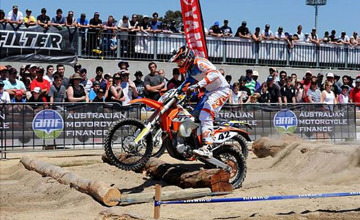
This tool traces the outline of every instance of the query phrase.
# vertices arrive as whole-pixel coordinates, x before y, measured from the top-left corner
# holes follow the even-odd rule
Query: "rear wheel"
[[[108,158],[114,165],[121,169],[126,170],[137,170],[142,168],[150,158],[153,149],[152,138],[151,133],[149,134],[141,140],[140,140],[138,144],[135,144],[135,139],[145,127],[143,123],[136,119],[126,119],[120,121],[111,127],[107,136],[105,140],[105,151]]]
[[[243,155],[246,160],[247,158],[249,153],[247,141],[244,137],[240,135],[237,135],[233,137],[229,142],[231,142],[231,144],[227,142],[225,143],[227,144],[235,146],[237,146]]]
[[[246,163],[245,159],[243,155],[239,150],[238,148],[230,145],[224,145],[217,149],[213,152],[213,156],[217,159],[230,166],[231,166],[232,170],[230,173],[230,176],[229,183],[232,184],[233,188],[239,188],[243,185],[242,184],[245,179],[247,171]]]

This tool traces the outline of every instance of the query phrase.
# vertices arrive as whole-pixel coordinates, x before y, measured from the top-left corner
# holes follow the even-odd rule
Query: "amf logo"
[[[294,112],[290,110],[284,110],[277,112],[274,117],[274,125],[278,132],[281,133],[294,133],[297,127],[298,121],[296,116]]]
[[[63,130],[64,126],[64,122],[62,117],[57,111],[53,110],[41,110],[34,118],[32,124],[33,131],[35,132],[36,136],[40,138],[41,139],[55,139],[60,135]]]

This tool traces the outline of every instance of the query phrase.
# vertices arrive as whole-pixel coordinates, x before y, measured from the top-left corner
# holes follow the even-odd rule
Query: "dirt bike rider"
[[[215,117],[228,99],[230,95],[230,86],[224,77],[208,59],[200,57],[196,57],[193,50],[185,46],[183,46],[173,52],[173,55],[169,61],[177,63],[181,73],[187,75],[185,82],[177,89],[181,89],[185,84],[190,82],[191,86],[188,87],[188,91],[192,92],[201,88],[205,88],[205,93],[195,109],[200,111],[199,119],[201,123],[203,146],[200,148],[193,151],[196,155],[207,157],[212,157],[212,153],[209,149],[212,145],[214,140],[212,135],[213,123]]]

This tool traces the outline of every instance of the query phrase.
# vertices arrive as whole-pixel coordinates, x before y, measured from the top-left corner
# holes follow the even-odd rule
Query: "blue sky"
[[[248,24],[249,29],[253,32],[256,26],[263,28],[267,22],[271,25],[271,29],[275,32],[279,26],[283,26],[285,32],[294,33],[298,24],[303,24],[303,32],[310,32],[314,24],[314,7],[305,5],[305,0],[225,0],[220,2],[219,0],[201,0],[201,3],[205,25],[208,28],[216,21],[222,22],[225,18],[229,20],[229,24],[235,32],[241,21],[246,20]],[[79,0],[66,0],[56,1],[50,0],[46,1],[42,0],[0,0],[0,6],[6,13],[11,10],[12,5],[17,4],[21,12],[25,12],[26,8],[31,8],[34,15],[39,15],[42,7],[47,8],[49,17],[53,17],[57,8],[61,8],[65,12],[73,10],[77,18],[84,11],[89,19],[95,11],[100,12],[100,18],[105,21],[108,15],[112,15],[117,19],[121,18],[124,14],[130,15],[134,13],[139,14],[146,14],[151,16],[153,12],[157,11],[161,17],[168,10],[180,10],[180,0],[103,0],[99,1]],[[360,1],[356,0],[328,0],[327,5],[319,8],[318,29],[319,36],[322,37],[325,30],[329,30],[336,29],[338,36],[342,30],[346,31],[348,35],[352,35],[353,30],[358,32],[359,28],[360,12],[359,14]]]

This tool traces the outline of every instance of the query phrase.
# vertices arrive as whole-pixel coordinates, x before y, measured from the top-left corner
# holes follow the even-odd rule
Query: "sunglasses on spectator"
[[[114,77],[115,80],[120,80],[122,78],[120,77]]]

